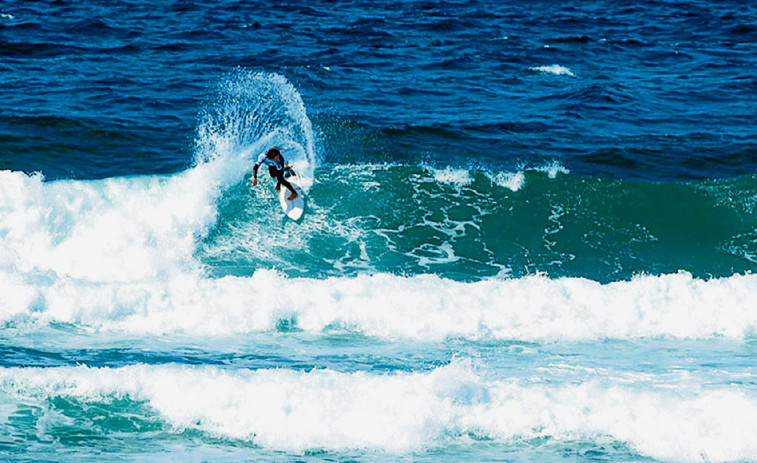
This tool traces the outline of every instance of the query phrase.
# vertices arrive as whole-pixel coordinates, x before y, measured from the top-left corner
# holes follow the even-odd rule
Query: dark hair
[[[272,147],[274,148],[270,148],[266,153],[266,158],[267,156],[270,160],[271,159],[281,154],[278,148],[276,147]]]

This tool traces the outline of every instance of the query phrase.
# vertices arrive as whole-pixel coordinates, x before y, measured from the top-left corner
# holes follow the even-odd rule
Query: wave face
[[[283,222],[273,211],[278,207],[266,174],[261,176],[261,185],[254,189],[249,181],[254,143],[234,151],[232,142],[213,135],[213,143],[231,143],[214,158],[200,162],[192,169],[175,175],[126,177],[98,180],[45,182],[41,176],[8,171],[0,173],[1,206],[5,216],[1,264],[10,269],[98,281],[124,281],[201,268],[215,276],[251,276],[256,270],[273,269],[292,277],[342,277],[369,273],[434,274],[461,282],[505,276],[516,278],[540,273],[553,278],[580,277],[606,283],[644,273],[665,274],[683,271],[704,279],[754,271],[757,264],[756,210],[757,180],[753,177],[682,184],[649,184],[626,181],[610,181],[573,174],[556,165],[503,172],[401,165],[321,165],[306,151],[292,153],[291,159],[305,171],[316,174],[305,185],[311,197],[307,220],[300,224]]]
[[[0,5],[0,321],[0,461],[173,461],[350,462],[354,461],[757,462],[757,366],[755,362],[757,275],[757,171],[754,88],[756,6],[739,2],[585,2],[537,8],[520,2],[289,2],[280,5],[224,0],[209,2],[34,2],[7,0]],[[308,206],[298,223],[283,217],[265,168],[254,188],[250,177],[257,156],[275,144],[302,177]]]
[[[681,184],[659,184],[599,179],[570,173],[559,164],[525,167],[511,172],[389,164],[327,165],[317,168],[307,224],[281,224],[264,209],[248,208],[249,202],[275,207],[275,200],[268,190],[251,190],[243,183],[221,195],[218,222],[203,242],[198,255],[219,275],[248,274],[256,268],[274,268],[293,276],[337,276],[371,272],[395,272],[398,267],[407,275],[431,273],[458,280],[472,280],[505,275],[515,277],[544,273],[550,277],[581,276],[604,282],[629,278],[641,273],[675,273],[682,269],[702,278],[719,277],[755,270],[757,178],[751,177]],[[273,226],[289,235],[286,240],[270,240],[267,236]]]

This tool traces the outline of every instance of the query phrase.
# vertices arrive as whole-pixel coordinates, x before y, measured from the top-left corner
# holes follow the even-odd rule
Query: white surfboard
[[[291,194],[290,190],[282,185],[278,194],[278,199],[285,214],[293,220],[299,220],[303,213],[305,206],[304,195],[299,177],[294,171],[292,168],[285,170],[284,177],[290,182],[299,195],[293,201],[288,201],[287,197]]]

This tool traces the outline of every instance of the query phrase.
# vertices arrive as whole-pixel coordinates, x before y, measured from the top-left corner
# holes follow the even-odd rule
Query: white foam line
[[[185,269],[194,264],[193,255],[196,240],[215,220],[215,204],[218,194],[217,185],[207,179],[205,167],[199,167],[175,176],[118,178],[95,181],[71,181],[43,182],[42,176],[28,176],[19,172],[0,171],[0,266],[24,273],[45,272],[62,277],[81,278],[94,282],[138,280]]]
[[[133,283],[92,283],[72,279],[32,282],[21,276],[0,272],[0,292],[7,296],[0,300],[0,320],[25,320],[34,326],[57,322],[71,323],[86,329],[135,333],[213,335],[266,331],[274,329],[279,318],[295,319],[299,329],[316,333],[342,325],[376,337],[438,340],[450,337],[544,340],[634,339],[649,337],[692,338],[726,337],[744,340],[757,332],[757,314],[753,302],[757,294],[757,275],[736,275],[723,279],[699,280],[686,273],[637,277],[632,280],[603,284],[580,278],[549,279],[540,275],[517,279],[460,282],[429,275],[409,277],[381,274],[326,279],[288,278],[271,271],[259,270],[252,276],[211,279],[192,273]]]
[[[108,401],[112,396],[145,402],[178,431],[193,429],[228,438],[249,440],[266,448],[289,451],[363,449],[405,453],[442,445],[451,439],[463,442],[470,435],[501,442],[526,439],[576,440],[609,436],[648,457],[680,461],[700,461],[703,455],[711,461],[751,461],[757,453],[757,397],[735,387],[707,388],[654,388],[594,380],[580,384],[536,383],[524,380],[491,380],[480,374],[466,361],[457,361],[429,372],[375,375],[319,370],[304,372],[282,369],[253,371],[171,365],[153,366],[139,365],[116,368],[64,367],[52,368],[0,368],[0,390],[23,405],[35,399],[43,413],[53,413],[51,398],[64,397],[87,403]]]
[[[575,76],[575,75],[569,68],[556,64],[551,64],[553,65],[533,67],[529,68],[531,71],[554,75]]]

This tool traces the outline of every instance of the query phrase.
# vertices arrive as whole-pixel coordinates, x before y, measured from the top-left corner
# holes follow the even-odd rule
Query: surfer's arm
[[[259,168],[259,164],[256,163],[253,168],[253,172],[252,181],[253,186],[256,186],[257,184],[257,173]]]
[[[257,161],[256,162],[253,167],[253,174],[252,181],[254,187],[257,183],[257,173],[260,166],[265,160],[265,153],[264,153],[259,156]]]

